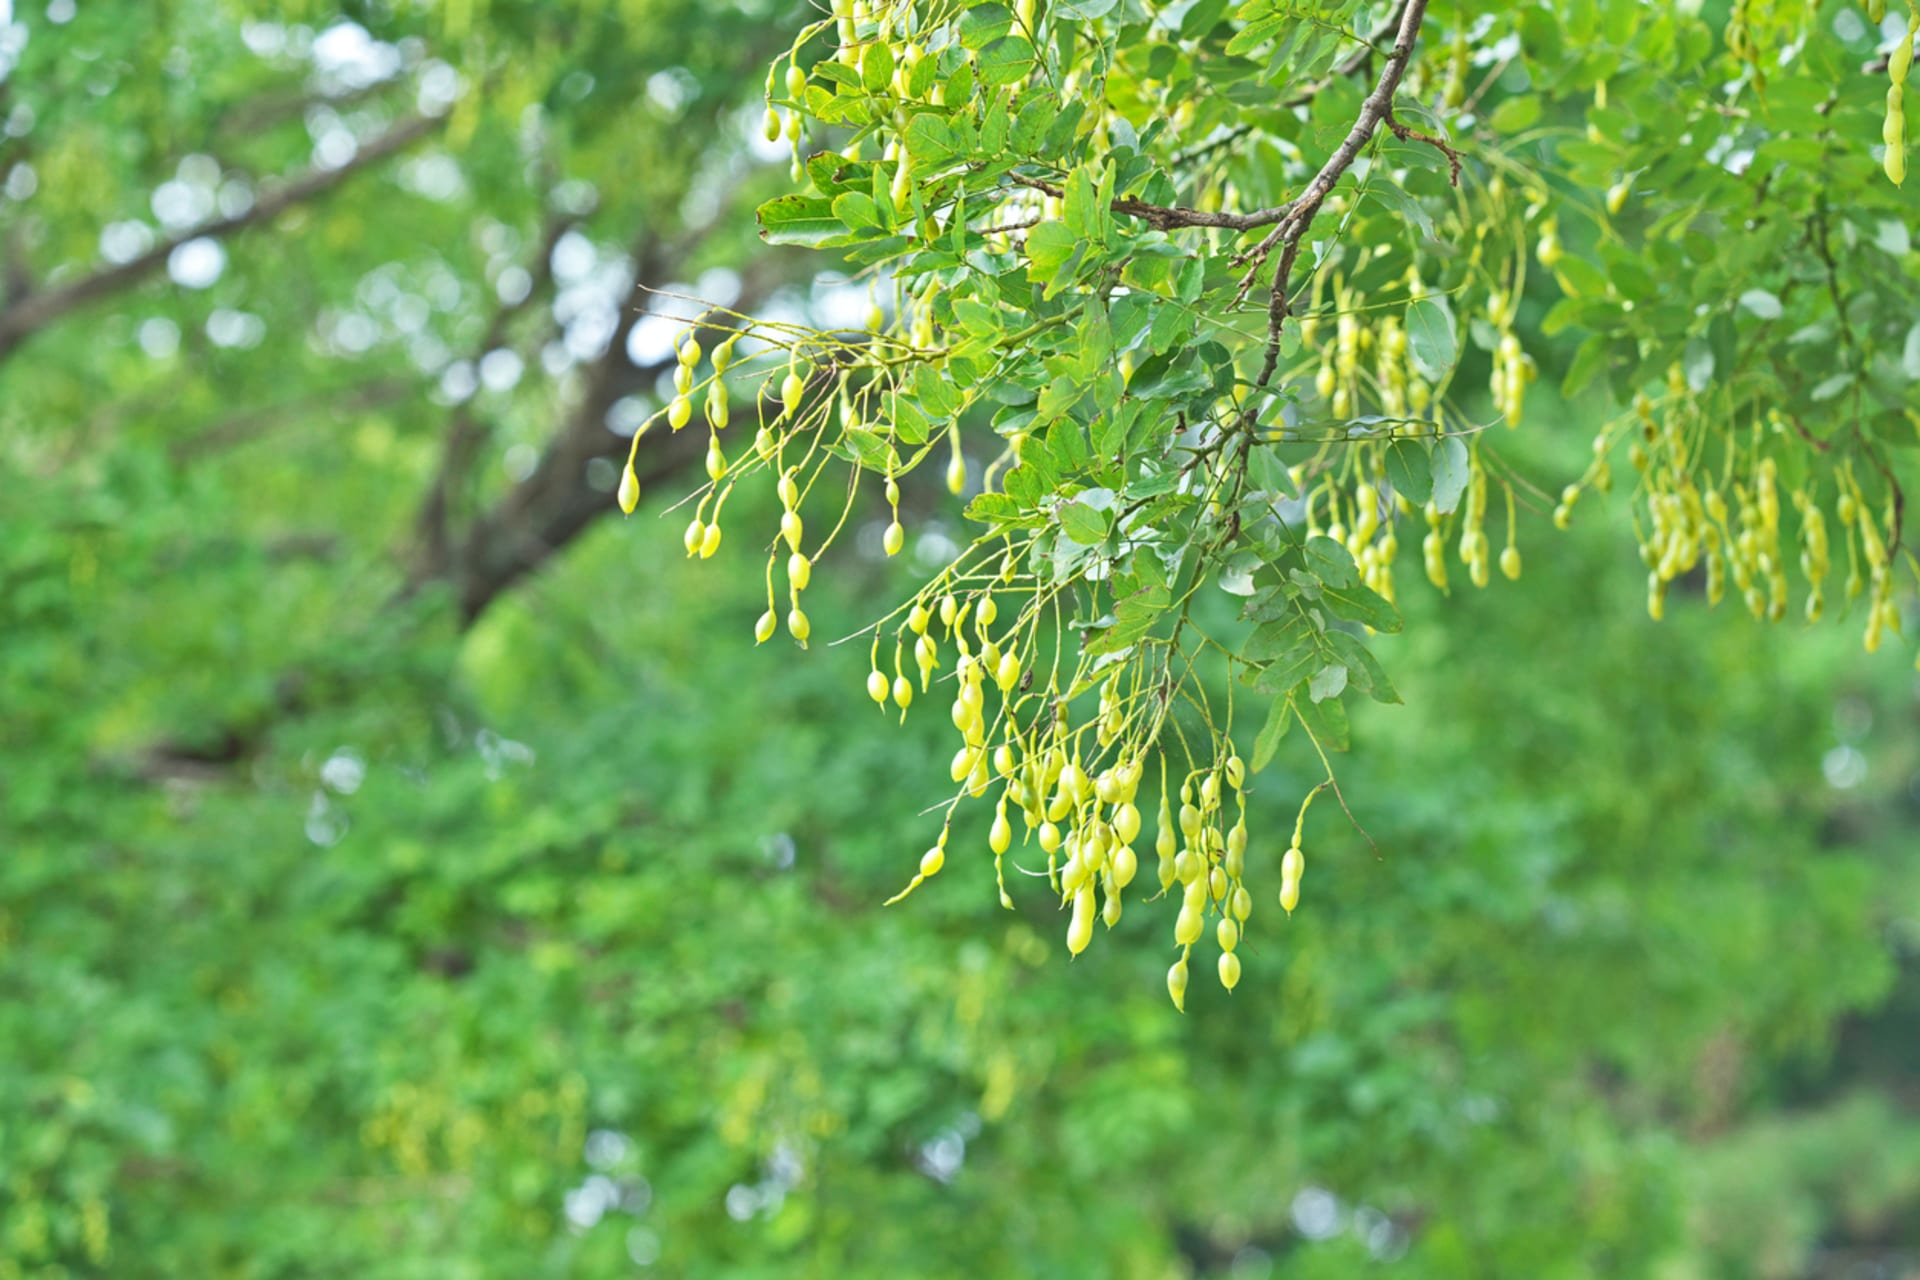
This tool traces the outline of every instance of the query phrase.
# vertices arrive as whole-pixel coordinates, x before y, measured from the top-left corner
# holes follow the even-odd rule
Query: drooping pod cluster
[[[1513,328],[1514,314],[1518,298],[1509,300],[1501,290],[1494,290],[1488,298],[1485,315],[1498,338],[1494,352],[1489,388],[1493,406],[1510,429],[1518,427],[1523,417],[1526,388],[1537,377],[1537,367],[1531,356],[1525,353]]]
[[[1407,329],[1398,317],[1388,314],[1369,326],[1359,314],[1359,297],[1335,276],[1331,285],[1335,310],[1333,341],[1324,347],[1313,386],[1333,418],[1344,419],[1373,407],[1385,418],[1417,418],[1426,413],[1434,401],[1435,389],[1411,360]],[[1319,332],[1319,318],[1310,315],[1300,323],[1303,343],[1312,344]],[[1416,297],[1421,287],[1416,273],[1408,279]]]
[[[1676,366],[1658,399],[1638,394],[1627,414],[1596,437],[1594,460],[1582,482],[1569,487],[1557,520],[1584,487],[1606,488],[1608,454],[1622,436],[1636,478],[1634,524],[1641,555],[1648,571],[1648,610],[1653,619],[1663,618],[1670,584],[1700,568],[1708,605],[1718,605],[1730,590],[1755,619],[1780,623],[1791,613],[1791,567],[1797,563],[1806,591],[1802,613],[1810,624],[1824,617],[1834,560],[1830,527],[1837,522],[1849,565],[1840,603],[1847,606],[1865,594],[1864,647],[1874,652],[1888,630],[1899,631],[1901,616],[1892,602],[1892,559],[1888,547],[1897,527],[1898,507],[1891,492],[1880,503],[1868,497],[1849,460],[1822,479],[1810,477],[1788,484],[1781,459],[1794,453],[1770,445],[1791,433],[1791,426],[1777,409],[1756,414],[1750,432],[1727,432],[1725,458],[1717,464],[1702,456],[1712,421]],[[1831,503],[1822,497],[1830,484]]]
[[[1886,111],[1883,126],[1883,141],[1885,149],[1882,166],[1888,178],[1897,186],[1903,185],[1906,169],[1905,152],[1906,138],[1904,108],[1904,86],[1911,68],[1914,41],[1920,34],[1920,8],[1912,8],[1906,32],[1895,44],[1888,57],[1889,84],[1886,96]]]
[[[1170,783],[1165,775],[1169,749],[1160,736],[1167,722],[1174,653],[1149,645],[1113,661],[1082,655],[1070,673],[1049,657],[1038,622],[1059,590],[1019,570],[1021,545],[998,550],[980,545],[922,592],[893,621],[892,678],[883,662],[884,627],[876,628],[865,692],[876,704],[908,710],[918,693],[951,687],[950,719],[959,739],[948,774],[956,787],[932,871],[926,863],[893,902],[911,892],[944,863],[952,811],[964,801],[992,799],[993,815],[987,838],[1002,904],[1012,907],[1006,867],[1046,881],[1062,907],[1068,953],[1078,955],[1091,944],[1097,922],[1116,927],[1140,868],[1148,764],[1159,754],[1161,774],[1154,839],[1156,898],[1178,892],[1172,939],[1180,954],[1168,977],[1170,995],[1181,1004],[1192,947],[1210,932],[1218,946],[1217,974],[1229,991],[1241,978],[1241,940],[1254,905],[1248,875],[1247,766],[1226,738],[1215,738],[1213,756]],[[1290,910],[1299,898],[1298,852],[1282,860],[1282,900]]]
[[[1211,919],[1220,954],[1216,963],[1220,982],[1229,991],[1239,982],[1243,965],[1236,951],[1254,903],[1244,881],[1248,840],[1245,797],[1246,769],[1238,754],[1228,754],[1218,766],[1191,773],[1180,783],[1177,839],[1168,821],[1170,806],[1163,791],[1159,845],[1162,854],[1161,881],[1169,892],[1178,884],[1182,902],[1174,924],[1174,941],[1182,953],[1170,971],[1167,985],[1177,1004],[1182,1004],[1191,949],[1202,938]]]
[[[1418,514],[1426,528],[1421,543],[1423,573],[1437,590],[1448,591],[1449,538],[1457,530],[1456,553],[1475,587],[1489,585],[1493,546],[1486,532],[1490,475],[1480,442],[1455,443],[1465,460],[1465,478],[1454,503],[1444,510],[1437,498],[1415,505],[1393,489],[1383,449],[1367,444],[1349,444],[1313,464],[1297,464],[1291,471],[1292,482],[1304,492],[1306,535],[1325,535],[1339,541],[1353,557],[1366,586],[1390,602],[1398,600],[1393,573],[1399,547],[1398,520]],[[1507,523],[1505,544],[1498,561],[1504,577],[1518,579],[1521,569],[1513,486],[1503,481]],[[1315,478],[1313,466],[1324,466]]]
[[[700,335],[714,326],[708,321],[693,321],[676,345],[672,398],[636,431],[616,500],[630,514],[640,498],[633,462],[643,436],[661,418],[676,432],[691,423],[697,399],[709,434],[705,465],[708,483],[699,492],[682,540],[688,557],[712,558],[722,545],[721,519],[727,501],[739,484],[762,472],[772,478],[782,514],[767,559],[768,609],[754,627],[757,642],[772,638],[784,617],[789,634],[804,646],[812,628],[801,601],[814,565],[852,518],[863,478],[877,478],[890,516],[880,541],[887,555],[899,554],[906,542],[899,481],[932,453],[924,419],[902,392],[901,379],[916,361],[898,329],[934,338],[925,307],[898,307],[891,331],[882,318],[863,331],[825,332],[734,316],[708,359]],[[735,417],[734,398],[744,383],[759,425],[749,445],[729,453],[724,434]],[[815,490],[842,495],[825,537],[810,541],[804,509]],[[964,486],[967,465],[956,430],[946,431],[948,487]],[[776,569],[785,564],[788,599],[784,610],[777,605]],[[819,485],[830,468],[850,473],[852,484]],[[739,355],[741,342],[751,342],[751,355]]]

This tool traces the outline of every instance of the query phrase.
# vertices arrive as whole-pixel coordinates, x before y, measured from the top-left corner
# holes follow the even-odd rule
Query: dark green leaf
[[[1408,338],[1408,352],[1421,374],[1430,381],[1438,381],[1450,371],[1458,356],[1458,345],[1453,315],[1445,299],[1437,297],[1422,297],[1409,304],[1405,321]]]
[[[1061,506],[1058,513],[1062,529],[1068,537],[1083,545],[1093,546],[1104,542],[1110,529],[1110,517],[1108,512],[1095,509],[1081,502],[1068,502]]]
[[[848,234],[848,226],[834,215],[831,202],[823,198],[787,194],[766,202],[758,210],[762,238],[769,244],[818,247]]]
[[[1434,496],[1433,464],[1426,441],[1414,439],[1392,440],[1386,447],[1385,465],[1387,477],[1396,492],[1414,504],[1424,504]]]

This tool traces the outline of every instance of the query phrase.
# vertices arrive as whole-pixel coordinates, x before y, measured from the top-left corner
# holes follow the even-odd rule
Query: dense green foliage
[[[862,270],[875,301],[864,327],[813,328],[718,307],[688,327],[661,422],[680,433],[703,398],[708,477],[683,540],[689,556],[716,553],[729,500],[765,479],[782,506],[756,639],[811,637],[803,595],[836,540],[884,495],[886,554],[905,549],[898,480],[939,454],[954,494],[968,490],[967,442],[991,459],[965,515],[982,531],[871,629],[869,697],[902,710],[938,686],[959,736],[942,826],[902,898],[942,870],[962,801],[991,799],[997,877],[1016,838],[1042,855],[1074,955],[1119,918],[1148,853],[1173,917],[1169,996],[1182,1007],[1196,958],[1231,991],[1268,885],[1289,916],[1301,900],[1307,809],[1329,787],[1352,816],[1327,753],[1346,750],[1353,702],[1403,700],[1368,638],[1401,630],[1398,550],[1417,535],[1430,585],[1488,587],[1501,525],[1500,575],[1519,579],[1522,506],[1567,529],[1584,495],[1613,493],[1615,454],[1656,620],[1673,583],[1697,572],[1712,606],[1730,593],[1759,621],[1824,617],[1830,592],[1874,653],[1902,626],[1893,591],[1908,570],[1899,454],[1920,439],[1920,336],[1904,203],[1904,85],[1920,20],[1837,5],[1734,6],[1718,25],[1697,6],[1197,2],[1157,9],[1119,0],[928,3],[840,0],[769,69],[766,138],[790,142],[796,192],[760,206],[766,240],[827,250]],[[1567,398],[1602,389],[1618,404],[1567,479],[1529,476],[1492,428],[1539,426],[1538,361],[1517,328],[1538,305],[1538,336],[1579,338],[1557,382]],[[1253,854],[1245,791],[1296,723],[1295,748],[1322,761],[1277,859]],[[728,444],[737,389],[757,385],[752,442]],[[1236,617],[1213,617],[1216,591],[1240,599]],[[1206,671],[1218,667],[1227,696],[1206,693]]]
[[[155,7],[81,4],[20,8],[0,50],[1,332],[0,497],[0,1276],[1105,1275],[1798,1277],[1920,1252],[1920,1127],[1911,1113],[1920,870],[1911,859],[1920,737],[1906,657],[1862,658],[1855,628],[1760,628],[1704,608],[1704,569],[1674,576],[1665,623],[1648,622],[1622,494],[1587,496],[1564,534],[1526,500],[1527,572],[1484,592],[1400,590],[1401,633],[1368,638],[1406,705],[1355,704],[1339,782],[1371,845],[1327,795],[1306,816],[1311,892],[1289,920],[1264,882],[1237,990],[1195,980],[1182,1017],[1166,1001],[1166,919],[1132,904],[1105,940],[1070,962],[1031,847],[1007,855],[1014,911],[998,905],[983,805],[957,809],[946,871],[888,909],[948,794],[945,707],[895,724],[861,697],[867,645],[751,646],[768,569],[746,532],[779,519],[771,483],[741,489],[716,556],[682,561],[670,498],[695,486],[704,432],[651,430],[635,451],[646,481],[634,520],[609,519],[627,433],[670,402],[675,326],[646,319],[629,289],[737,295],[735,310],[814,329],[860,319],[866,287],[810,278],[823,259],[755,247],[751,209],[789,180],[754,142],[765,63],[817,13],[634,3]],[[885,505],[867,493],[807,605],[822,640],[867,626],[977,531],[938,482],[902,477],[903,555],[884,554]],[[1541,371],[1498,473],[1549,486],[1581,472],[1614,405],[1557,395],[1604,316],[1560,328],[1557,286],[1533,277],[1512,328]],[[1292,736],[1247,788],[1253,857],[1270,867],[1321,761]],[[1863,150],[1844,216],[1866,220],[1848,291],[1898,293],[1913,259],[1873,245],[1896,212]],[[1228,634],[1245,598],[1196,593],[1192,626]],[[224,247],[212,281],[166,247],[167,237]],[[1753,365],[1777,373],[1835,348],[1823,339]],[[1728,276],[1759,290],[1781,244]],[[250,222],[278,174],[300,198]],[[1193,678],[1218,703],[1234,678],[1222,663]],[[1712,395],[1756,394],[1716,360]],[[1855,331],[1892,334],[1893,312],[1861,312]],[[1875,101],[1847,99],[1848,130],[1872,124]]]

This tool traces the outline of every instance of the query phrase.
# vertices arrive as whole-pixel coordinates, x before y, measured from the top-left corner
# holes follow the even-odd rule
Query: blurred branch
[[[264,95],[236,104],[215,121],[213,132],[219,137],[249,136],[291,119],[303,117],[310,109],[317,107],[342,110],[376,97],[408,78],[404,71],[371,83],[334,93],[307,93]]]
[[[676,362],[672,356],[646,365],[634,365],[627,357],[628,336],[647,311],[638,305],[626,311],[606,350],[590,370],[585,391],[562,427],[549,442],[532,473],[474,521],[448,560],[424,563],[405,593],[409,595],[435,578],[452,584],[462,625],[472,625],[500,594],[536,569],[598,519],[617,510],[611,493],[592,488],[587,481],[589,466],[598,457],[623,466],[630,441],[608,430],[605,419],[612,405],[626,395],[651,390]],[[703,430],[651,434],[636,455],[635,472],[643,492],[691,467],[704,456],[707,436]],[[672,245],[644,244],[635,253],[636,281],[656,288],[675,277],[678,267],[708,233],[708,227]],[[750,313],[782,277],[782,267],[764,262],[749,271],[735,309]]]
[[[445,562],[450,530],[450,507],[454,493],[467,481],[485,431],[475,412],[476,397],[469,397],[453,409],[443,455],[416,521],[417,535],[429,561]],[[531,261],[524,265],[532,280],[522,298],[510,303],[503,301],[495,309],[475,354],[476,359],[506,344],[508,328],[515,317],[543,295],[551,279],[552,259],[559,240],[573,224],[572,218],[556,213],[550,213]]]
[[[130,261],[101,269],[68,284],[27,293],[0,310],[0,362],[6,359],[25,339],[81,307],[123,291],[163,269],[171,253],[183,244],[201,238],[220,239],[269,220],[344,183],[354,175],[375,166],[443,126],[444,117],[410,116],[359,147],[353,159],[334,169],[315,169],[261,194],[252,207],[242,214],[212,220],[171,236]]]
[[[169,452],[175,465],[199,461],[214,453],[246,443],[295,415],[316,409],[350,412],[379,407],[405,398],[417,388],[414,380],[391,376],[379,376],[352,384],[325,388],[270,405],[239,411],[172,445]]]
[[[635,325],[648,313],[643,306],[630,305],[602,353],[584,370],[583,389],[556,429],[530,475],[456,533],[416,549],[403,588],[391,599],[386,621],[405,630],[420,624],[403,609],[423,594],[442,585],[449,590],[461,628],[470,627],[496,599],[563,549],[598,519],[618,510],[612,492],[595,489],[588,481],[589,464],[600,457],[622,465],[631,442],[606,427],[607,410],[625,395],[652,390],[676,362],[674,356],[636,366],[627,355],[628,341]],[[135,771],[150,779],[201,778],[248,759],[279,718],[302,714],[343,682],[337,671],[293,669],[282,674],[265,705],[242,719],[184,738],[165,740],[145,750]],[[699,465],[708,435],[699,429],[650,435],[639,451],[635,470],[644,490]],[[711,224],[668,244],[643,234],[632,253],[636,287],[660,288],[681,276],[684,261],[725,219],[718,213]],[[749,270],[734,308],[749,315],[786,277],[788,267],[778,256],[762,256]]]

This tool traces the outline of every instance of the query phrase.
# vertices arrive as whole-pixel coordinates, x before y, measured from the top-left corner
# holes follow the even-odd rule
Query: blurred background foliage
[[[666,510],[696,453],[668,438],[641,449],[647,500],[632,521],[605,520],[624,436],[657,405],[674,330],[652,289],[829,323],[866,299],[815,261],[759,248],[749,213],[785,168],[754,139],[765,59],[803,19],[788,0],[206,4],[23,0],[0,30],[0,1276],[1354,1276],[1887,1277],[1920,1273],[1919,729],[1912,672],[1834,630],[1759,629],[1686,603],[1650,625],[1630,544],[1597,506],[1559,536],[1536,511],[1526,577],[1483,593],[1407,591],[1407,634],[1381,646],[1408,705],[1362,713],[1341,785],[1377,852],[1328,803],[1314,808],[1311,902],[1250,935],[1235,995],[1198,981],[1183,1018],[1164,997],[1165,939],[1136,917],[1072,965],[1043,892],[997,907],[981,829],[957,829],[950,874],[884,911],[924,845],[945,753],[931,718],[884,724],[862,694],[865,653],[749,643],[764,594],[754,556],[686,564]],[[845,634],[907,585],[870,538],[815,588],[817,634]],[[1549,405],[1507,454],[1550,489],[1580,464],[1591,407]],[[1256,829],[1281,830],[1317,763],[1292,741],[1256,792]],[[922,568],[963,536],[952,500],[910,489]],[[1571,349],[1533,331],[1526,344],[1550,363]]]

